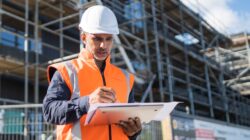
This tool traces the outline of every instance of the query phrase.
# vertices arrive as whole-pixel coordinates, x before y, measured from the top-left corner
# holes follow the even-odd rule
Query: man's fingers
[[[104,96],[100,97],[99,98],[100,102],[103,103],[113,103],[114,101],[114,99],[111,99]]]
[[[115,102],[116,100],[113,95],[106,93],[102,93],[104,94],[100,94],[100,98],[102,98],[110,101],[107,102]]]
[[[140,131],[142,129],[141,124],[140,118],[136,117],[135,118],[135,122],[136,126]]]
[[[112,88],[108,87],[98,87],[96,90],[89,95],[89,102],[90,104],[99,103],[112,103],[116,102],[116,97],[115,92]]]
[[[116,94],[114,90],[115,89],[113,89],[110,87],[102,87],[99,89],[103,92],[108,93],[114,96],[114,98],[116,98]]]
[[[110,87],[100,87],[100,90],[106,92],[113,92],[114,90]]]
[[[134,119],[130,118],[128,120],[129,127],[134,131],[132,132],[137,132],[137,128],[138,130],[136,123]]]
[[[137,133],[141,130],[141,126],[139,121],[138,125],[140,127],[137,127],[136,121],[137,121],[135,117],[135,119],[129,118],[128,121],[120,121],[119,125],[128,136],[132,136]]]
[[[112,94],[106,92],[102,92],[102,90],[99,94],[99,100],[103,103],[112,103],[116,101],[116,100]]]
[[[120,121],[119,126],[122,127],[122,128],[126,133],[130,133],[129,132],[128,124],[126,122],[122,121]]]
[[[113,88],[101,87],[99,93],[100,98],[107,98],[107,100],[110,100],[106,102],[109,103],[111,102],[112,103],[116,101],[116,99],[115,92],[114,94],[112,90],[105,90],[107,89],[111,89]]]

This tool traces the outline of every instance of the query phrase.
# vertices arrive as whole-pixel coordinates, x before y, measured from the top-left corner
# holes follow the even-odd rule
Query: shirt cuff
[[[80,97],[80,101],[79,105],[81,112],[82,110],[85,115],[88,111],[89,109],[89,97],[87,96],[82,96],[84,97]]]
[[[140,129],[140,131],[132,136],[129,136],[129,140],[136,140],[138,136],[139,134],[140,136],[141,131]]]

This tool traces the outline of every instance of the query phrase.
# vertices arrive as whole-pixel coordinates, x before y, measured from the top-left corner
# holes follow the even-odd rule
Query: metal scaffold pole
[[[174,101],[173,88],[173,77],[172,64],[170,60],[169,46],[165,38],[164,41],[164,46],[166,53],[166,55],[165,60],[167,68],[167,72],[168,82],[165,81],[165,86],[168,87],[169,99],[169,101]],[[165,8],[164,7],[164,0],[161,0],[161,16],[163,23],[162,22],[163,26],[163,36],[166,37],[167,37],[168,33],[168,21],[166,13],[164,13]]]
[[[144,39],[145,51],[147,59],[146,57],[146,66],[148,71],[151,72],[151,65],[150,58],[151,56],[149,51],[148,38],[147,22],[147,19],[145,18],[143,19],[143,23],[144,27],[143,25]],[[143,6],[142,10],[143,12],[143,17],[144,17],[148,16],[146,15],[145,0],[142,0]],[[153,102],[154,100],[152,92],[152,91],[150,88],[149,94],[149,98],[150,102]]]
[[[28,71],[29,65],[29,48],[28,43],[29,45],[28,35],[29,29],[28,24],[29,26],[28,22],[29,18],[29,8],[28,4],[29,0],[25,0],[25,28],[24,26],[25,30],[25,38],[24,43],[25,59],[25,73],[24,77],[25,75],[24,80],[25,80],[24,83],[25,81],[24,88],[24,99],[25,103],[28,103],[28,79],[29,75]]]
[[[208,64],[206,63],[205,64],[204,69],[206,84],[208,97],[209,105],[210,116],[213,118],[214,116],[213,106],[212,97],[211,88],[209,76]],[[201,34],[200,35],[201,46],[203,50],[204,49],[205,51],[206,47],[205,45],[204,36],[203,29],[200,15],[198,15],[199,21],[199,29]],[[203,60],[204,58],[205,62],[207,62],[207,59],[205,55],[203,55]]]
[[[164,100],[163,81],[162,68],[161,61],[162,61],[160,48],[159,43],[159,37],[157,25],[156,8],[155,0],[151,0],[152,15],[153,17],[153,30],[155,38],[154,42],[155,42],[156,51],[157,65],[158,80],[159,84],[159,88],[160,97],[161,99],[159,100],[163,102]]]
[[[222,94],[223,100],[223,104],[225,112],[227,124],[228,123],[230,122],[229,114],[228,101],[227,90],[224,84],[223,85],[224,79],[224,74],[222,65],[220,65],[220,70],[219,79],[221,86],[220,86]],[[217,39],[217,47],[218,45],[219,47],[218,43],[219,44]],[[227,44],[226,42],[226,47],[228,47]],[[222,61],[221,59],[220,62]]]
[[[218,80],[219,78],[219,84],[218,82],[219,89],[223,98],[222,99],[222,103],[223,105],[226,122],[228,123],[230,122],[228,110],[228,101],[227,97],[228,98],[226,94],[227,94],[225,85],[223,84],[224,78],[224,74],[222,65],[219,66],[220,70],[219,75]],[[222,60],[220,59],[222,59],[221,55],[217,49],[216,50],[216,58],[218,62],[222,62]],[[217,39],[216,42],[216,46],[219,46],[219,43]]]
[[[0,0],[0,44],[2,41],[2,10],[1,12],[2,8],[2,2],[4,1]]]
[[[63,30],[60,30],[60,57],[64,57],[64,47],[63,34]],[[61,0],[59,5],[60,9],[59,13],[60,11],[60,19],[63,18],[63,3]],[[60,20],[59,25],[60,29],[64,28],[63,27],[63,20]]]
[[[248,40],[248,35],[245,31],[244,36],[246,38],[245,42],[247,51],[248,65],[249,68],[250,66],[250,48]]]
[[[25,79],[24,84],[24,100],[27,105],[28,101],[28,95],[29,89],[27,88],[29,88],[28,84],[29,86],[29,44],[28,46],[29,42],[28,38],[29,36],[29,22],[28,24],[29,20],[29,0],[25,0],[25,38],[24,43],[25,59],[25,74],[24,81]],[[23,110],[25,111],[24,122],[24,135],[25,139],[29,140],[28,139],[28,130],[27,126],[28,120],[28,113],[27,109]]]
[[[2,41],[2,29],[1,31],[2,27],[2,12],[0,12],[0,44]],[[2,97],[2,73],[0,73],[0,97]],[[0,11],[2,8],[2,0],[0,0]]]
[[[39,2],[40,1],[36,0],[35,5],[35,15],[34,20],[35,18],[35,23],[34,28],[35,28],[34,32],[35,36],[35,88],[34,86],[35,90],[35,103],[38,103],[39,99],[39,52],[40,52],[42,48],[40,47],[43,47],[39,45],[41,45],[39,39],[40,41],[40,38],[38,34],[39,32],[39,14],[38,16],[39,12]]]
[[[79,13],[79,23],[81,20],[82,15],[84,11],[84,10],[82,6],[84,4],[85,2],[85,0],[79,0],[79,5],[82,7],[78,7],[80,8]],[[81,37],[79,37],[80,43],[80,44],[79,50],[82,51],[80,50],[84,48],[84,44],[81,40]]]
[[[41,30],[39,28],[39,0],[36,0],[35,3],[35,15],[34,19],[35,27],[34,33],[35,37],[35,68],[35,99],[35,103],[39,103],[39,72],[39,55],[42,51],[41,36]],[[32,121],[31,123],[36,124],[38,124],[38,111],[36,107],[34,114],[35,119],[33,123]],[[38,133],[38,126],[35,125],[35,133]],[[35,135],[35,139],[38,139],[38,135]]]
[[[190,70],[189,61],[188,50],[189,52],[187,45],[185,43],[187,42],[183,42],[184,48],[184,53],[185,57],[184,55],[185,61],[185,68],[186,74],[185,72],[186,78],[186,83],[188,94],[191,110],[191,114],[194,115],[195,115],[194,101],[194,97],[191,85],[190,74]],[[179,4],[179,12],[181,20],[181,34],[183,35],[185,33],[184,26],[183,9],[183,5],[181,4]]]

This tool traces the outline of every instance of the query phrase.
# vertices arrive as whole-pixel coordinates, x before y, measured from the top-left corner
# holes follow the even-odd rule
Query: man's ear
[[[86,34],[84,33],[80,35],[80,37],[83,43],[86,44]]]

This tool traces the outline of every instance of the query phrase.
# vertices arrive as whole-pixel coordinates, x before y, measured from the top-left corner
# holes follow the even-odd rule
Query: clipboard
[[[148,123],[153,120],[156,120],[157,116],[160,116],[166,104],[167,103],[123,103],[125,104],[120,103],[116,103],[114,104],[98,104],[91,108],[87,115],[84,126],[85,125],[101,125],[114,124],[118,124],[120,120],[127,120],[130,118],[139,117],[141,121],[141,123]],[[177,102],[173,107],[171,106],[168,113],[166,114],[169,114],[175,106]]]

